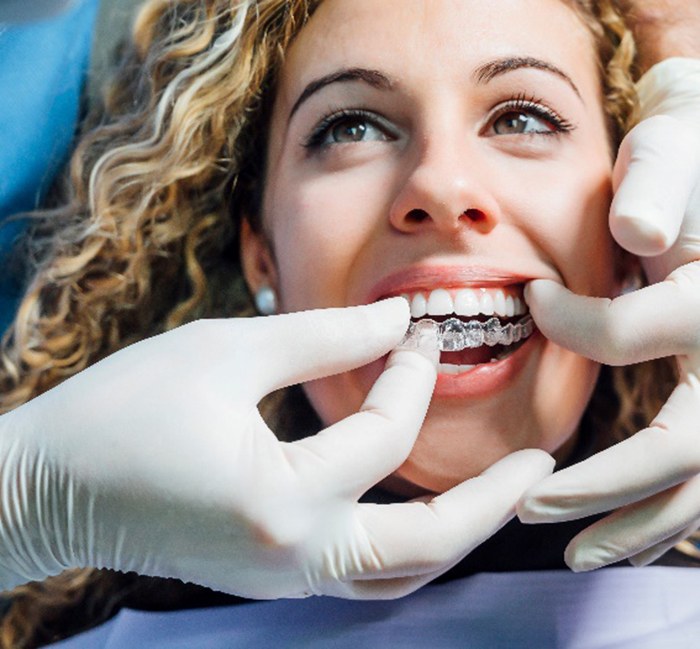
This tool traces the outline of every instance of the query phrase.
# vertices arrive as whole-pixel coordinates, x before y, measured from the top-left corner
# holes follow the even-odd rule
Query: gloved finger
[[[455,558],[452,562],[442,565],[436,570],[413,576],[401,577],[390,576],[386,573],[375,574],[365,574],[349,583],[348,596],[358,599],[393,599],[403,597],[417,590],[445,573],[461,561],[468,552]],[[420,502],[428,505],[435,497],[425,495],[411,500],[410,502]]]
[[[697,521],[700,513],[700,476],[696,478],[617,511],[580,532],[569,544],[565,552],[565,561],[574,572],[591,570],[639,554],[649,547],[654,546],[685,530]]]
[[[459,556],[453,561],[443,565],[439,569],[414,576],[406,577],[390,577],[383,575],[369,577],[365,576],[350,582],[352,597],[358,599],[394,599],[406,596],[436,579],[459,563],[468,553]]]
[[[623,365],[666,356],[691,353],[700,346],[700,292],[697,288],[700,283],[700,263],[690,263],[676,270],[664,281],[612,299],[579,296],[557,283],[549,280],[534,280],[526,287],[526,298],[533,318],[539,330],[552,341],[596,361],[612,365]]]
[[[549,523],[571,520],[607,511],[635,502],[692,478],[700,472],[700,446],[696,440],[697,424],[696,413],[700,411],[700,396],[694,375],[684,376],[650,426],[631,437],[577,464],[555,473],[528,490],[518,504],[518,516],[524,523]]]
[[[314,482],[323,481],[326,492],[355,499],[401,465],[409,454],[422,425],[429,405],[437,375],[436,368],[439,355],[436,338],[431,339],[423,338],[423,346],[413,350],[397,349],[389,357],[384,371],[372,387],[359,412],[338,422],[317,434],[294,443],[288,449],[293,455],[295,466],[305,463],[303,473]]]
[[[358,515],[367,535],[372,552],[372,560],[364,562],[356,574],[349,575],[355,579],[400,578],[439,574],[447,569],[496,532],[513,517],[517,500],[527,488],[552,472],[554,460],[542,450],[529,449],[514,453],[501,460],[480,475],[461,484],[436,497],[429,503],[415,502],[386,505],[358,504]]]
[[[654,256],[663,253],[676,241],[690,197],[700,171],[700,156],[696,147],[689,145],[689,136],[693,135],[689,125],[681,120],[665,115],[657,115],[642,121],[631,130],[622,141],[613,172],[613,186],[615,193],[610,211],[609,222],[612,235],[622,247],[637,255],[644,256]]]
[[[636,567],[640,567],[648,565],[652,563],[665,554],[672,548],[682,542],[697,530],[700,525],[700,520],[694,521],[694,523],[668,538],[650,547],[635,555],[628,557],[629,563]]]
[[[348,583],[348,592],[353,599],[361,599],[384,600],[401,598],[416,591],[432,581],[448,570],[453,566],[448,566],[444,569],[412,577],[394,577],[384,578],[378,577],[371,579],[357,579]]]
[[[349,370],[366,364],[384,355],[397,345],[407,331],[410,318],[408,304],[403,298],[393,298],[368,305],[344,308],[324,309],[251,319],[238,323],[246,328],[246,350],[241,351],[240,332],[235,328],[231,328],[231,349],[236,358],[240,360],[250,375],[248,386],[256,400],[276,389]]]

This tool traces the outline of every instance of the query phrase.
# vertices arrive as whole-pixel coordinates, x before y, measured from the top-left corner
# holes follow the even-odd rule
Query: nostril
[[[429,218],[429,214],[425,210],[421,209],[411,209],[406,215],[406,221],[413,223],[421,223]]]
[[[478,209],[471,208],[464,211],[462,216],[466,216],[471,222],[477,223],[485,221],[487,217],[485,213]]]

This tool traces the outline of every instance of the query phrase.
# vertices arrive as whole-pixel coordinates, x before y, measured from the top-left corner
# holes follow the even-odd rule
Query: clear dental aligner
[[[476,320],[463,321],[457,318],[450,318],[441,323],[428,318],[411,323],[404,339],[405,344],[420,338],[422,333],[435,332],[437,336],[439,350],[449,352],[475,348],[482,346],[510,345],[530,336],[534,330],[534,323],[530,316],[526,315],[517,322],[502,325],[498,318],[493,317],[483,322]]]

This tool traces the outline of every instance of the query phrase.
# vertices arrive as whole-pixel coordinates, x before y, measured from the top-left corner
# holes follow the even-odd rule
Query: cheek
[[[614,282],[614,243],[608,228],[608,212],[612,194],[609,162],[605,159],[592,168],[585,177],[578,166],[572,166],[563,174],[559,173],[548,186],[541,198],[535,195],[528,199],[527,213],[533,215],[532,221],[524,225],[531,239],[538,243],[540,250],[561,276],[566,286],[576,292],[588,295],[607,296],[612,293]]]
[[[614,243],[608,227],[608,214],[612,193],[609,175],[592,179],[588,189],[580,194],[578,204],[573,207],[570,222],[566,223],[566,244],[558,254],[558,259],[564,275],[565,283],[575,292],[599,296],[609,296],[613,289],[615,272],[614,263]]]
[[[290,310],[348,305],[347,291],[352,282],[353,274],[369,248],[372,238],[381,226],[386,192],[381,181],[360,173],[347,173],[309,179],[294,177],[280,177],[266,199],[265,219],[272,235],[280,284],[279,289],[283,309]]]
[[[542,448],[555,456],[558,460],[565,459],[574,440],[574,434],[589,401],[599,374],[600,366],[596,363],[552,343],[548,343],[543,354],[542,369],[533,385],[531,397],[533,415],[538,427],[542,432]]]
[[[353,373],[346,373],[321,379],[304,384],[303,388],[309,400],[324,426],[328,426],[341,420],[357,412],[360,408],[367,395],[367,391],[355,378]]]

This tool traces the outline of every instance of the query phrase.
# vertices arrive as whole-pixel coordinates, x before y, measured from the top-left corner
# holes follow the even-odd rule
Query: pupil
[[[527,124],[527,116],[521,113],[512,112],[505,115],[498,121],[502,121],[503,125],[502,129],[495,129],[500,133],[522,133],[526,130]]]
[[[334,130],[334,139],[338,142],[357,142],[362,140],[366,131],[366,125],[360,122],[348,122],[350,123],[340,124]]]

